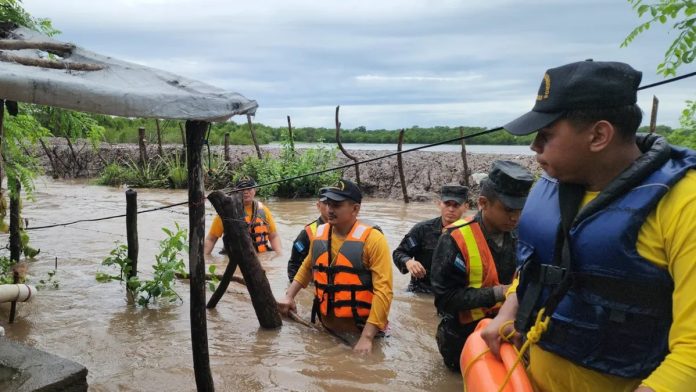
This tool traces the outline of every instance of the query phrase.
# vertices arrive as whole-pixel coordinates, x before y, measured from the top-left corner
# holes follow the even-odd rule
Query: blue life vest
[[[611,184],[594,200],[581,209],[569,232],[572,284],[552,315],[548,331],[542,335],[539,346],[584,367],[626,378],[646,377],[657,367],[668,353],[668,334],[672,321],[672,303],[673,281],[667,270],[656,266],[638,254],[636,244],[640,228],[663,196],[691,169],[696,168],[696,152],[671,146],[668,159],[658,168],[637,181],[628,191],[613,195],[601,194],[612,189]],[[529,195],[520,220],[517,257],[519,266],[524,270],[531,265],[535,267],[554,264],[560,223],[560,213],[558,195],[558,181],[544,175],[538,182]],[[542,295],[533,311],[538,312],[550,294],[552,286],[543,286]],[[521,304],[528,282],[523,271],[517,294]],[[662,147],[670,148],[661,140]]]

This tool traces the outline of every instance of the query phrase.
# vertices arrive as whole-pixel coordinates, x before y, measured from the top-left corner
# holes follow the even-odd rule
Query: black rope
[[[254,186],[234,189],[233,191],[242,191],[248,189],[259,188],[284,182],[334,171],[387,158],[394,156],[441,145],[455,142],[499,131],[504,127],[497,127],[469,135],[456,137],[448,140],[429,144],[372,158],[357,162],[350,163],[318,171],[272,181]],[[34,230],[65,226],[83,222],[92,222],[118,218],[125,217],[126,213],[117,215],[90,219],[85,219],[59,224],[34,227],[25,229],[26,230]],[[638,90],[641,90],[685,79],[696,75],[696,71],[687,74],[668,79],[639,87]],[[189,201],[169,205],[140,211],[136,214],[152,212],[189,204]],[[209,166],[210,164],[210,147],[207,142],[208,138],[210,134],[211,126],[209,126],[206,141],[209,153]],[[230,188],[225,188],[221,190],[226,190]]]

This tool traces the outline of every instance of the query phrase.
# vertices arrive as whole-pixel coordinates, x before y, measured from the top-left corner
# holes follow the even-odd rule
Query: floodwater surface
[[[9,338],[78,362],[88,367],[89,391],[195,391],[189,318],[189,286],[181,280],[175,286],[183,302],[144,308],[127,303],[124,287],[119,282],[99,283],[94,278],[98,271],[117,273],[100,265],[118,240],[125,244],[125,217],[28,232],[32,245],[42,250],[29,268],[29,284],[35,284],[57,265],[58,289],[42,289],[31,303],[19,303],[15,323],[10,325],[4,316],[0,322]],[[432,296],[405,292],[409,278],[394,267],[394,297],[390,314],[391,337],[376,339],[371,356],[360,356],[331,336],[286,319],[279,330],[260,329],[246,287],[233,282],[215,309],[207,311],[209,358],[216,389],[220,391],[357,391],[364,390],[435,391],[456,391],[462,389],[461,375],[451,372],[443,365],[434,338],[438,321]],[[125,189],[89,185],[81,181],[65,182],[42,178],[36,184],[35,201],[24,201],[23,215],[33,227],[125,213]],[[288,285],[286,267],[292,241],[307,222],[317,218],[315,200],[266,200],[275,218],[284,248],[282,256],[264,255],[261,260],[275,296],[282,297]],[[361,215],[381,226],[393,251],[402,237],[416,222],[436,216],[437,210],[432,202],[404,204],[401,200],[364,199]],[[161,228],[173,228],[175,223],[188,228],[187,208],[182,206],[138,215],[139,247],[139,276],[149,279],[160,241],[166,237]],[[186,191],[138,189],[139,210],[186,201]],[[298,295],[298,314],[309,320],[312,292],[307,288]],[[210,226],[214,211],[208,203],[206,217],[206,231]],[[3,304],[1,314],[8,315],[9,304]],[[218,241],[215,253],[223,245]]]

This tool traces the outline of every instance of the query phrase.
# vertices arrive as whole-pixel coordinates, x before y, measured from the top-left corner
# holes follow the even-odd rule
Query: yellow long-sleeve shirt
[[[367,321],[382,330],[386,328],[388,321],[388,316],[393,296],[393,283],[391,253],[385,237],[380,231],[373,229],[367,237],[363,249],[363,263],[371,272],[374,297]],[[312,261],[310,252],[303,262],[294,279],[305,288],[312,280]],[[331,240],[331,260],[335,260],[337,254],[345,239],[333,230]]]
[[[668,270],[674,282],[672,310],[673,319],[669,334],[669,353],[657,369],[644,380],[621,378],[600,373],[580,366],[533,345],[530,352],[530,375],[537,389],[541,391],[632,391],[641,384],[657,391],[693,391],[696,385],[696,171],[692,170],[661,199],[654,211],[649,215],[639,231],[636,245],[639,254],[656,265]],[[583,206],[596,197],[598,192],[587,192],[583,201]]]
[[[223,236],[224,230],[223,223],[221,218],[219,215],[215,215],[212,222],[211,227],[209,231],[209,235],[219,238]],[[265,213],[266,220],[269,226],[269,233],[273,233],[277,232],[276,225],[273,217],[270,211],[266,205],[261,205]],[[244,207],[246,216],[252,216],[252,206],[250,205]]]

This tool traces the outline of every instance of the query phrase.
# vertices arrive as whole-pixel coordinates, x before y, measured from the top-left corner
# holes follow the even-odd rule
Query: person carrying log
[[[454,371],[459,370],[460,354],[467,337],[473,332],[480,319],[494,315],[502,301],[516,269],[515,252],[517,241],[515,230],[528,193],[534,179],[532,175],[526,168],[512,161],[495,161],[486,179],[481,182],[481,193],[478,200],[479,210],[475,217],[458,221],[447,227],[437,244],[433,256],[431,281],[437,310],[441,320],[436,333],[437,344],[446,366]]]
[[[276,225],[270,210],[260,202],[255,199],[257,183],[253,178],[246,176],[239,179],[235,185],[235,190],[242,189],[245,217],[256,253],[263,253],[271,250],[276,252],[276,255],[282,255],[282,249],[280,237],[277,232]],[[223,223],[219,215],[215,215],[211,227],[208,234],[205,239],[204,250],[204,255],[211,255],[214,247],[218,239],[224,234]]]
[[[432,256],[440,236],[445,228],[461,218],[468,208],[467,196],[469,188],[459,185],[446,185],[441,188],[437,206],[441,215],[432,219],[417,223],[406,235],[393,253],[393,262],[402,274],[410,273],[411,278],[406,291],[420,293],[432,293],[430,280]]]
[[[279,312],[284,315],[296,310],[295,297],[299,291],[313,280],[315,292],[312,314],[313,322],[317,315],[322,324],[331,331],[338,332],[346,331],[360,333],[360,337],[354,347],[354,351],[363,354],[371,353],[374,338],[386,330],[393,293],[392,269],[390,253],[386,239],[382,233],[357,218],[361,208],[362,194],[358,186],[349,180],[341,180],[334,186],[327,188],[321,199],[327,206],[328,222],[319,226],[311,242],[310,250],[288,289],[284,298],[278,301]]]

